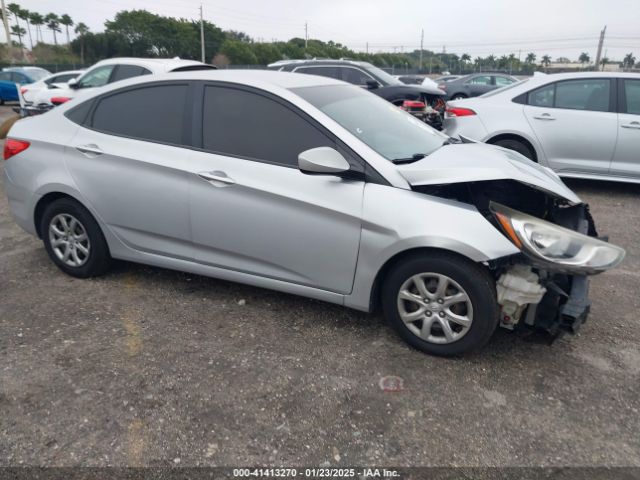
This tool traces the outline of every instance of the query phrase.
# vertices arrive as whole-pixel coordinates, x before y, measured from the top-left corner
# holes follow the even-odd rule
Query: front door
[[[224,86],[205,85],[203,95],[201,150],[192,152],[190,159],[190,219],[196,260],[205,264],[341,293],[349,293],[352,287],[360,239],[362,202],[364,183],[360,180],[350,180],[330,175],[305,175],[297,169],[297,157],[302,151],[319,146],[336,146],[334,141],[307,117],[292,106],[258,91]]]
[[[640,179],[640,80],[624,79],[619,81],[620,89],[620,107],[618,117],[618,139],[615,154],[611,166],[611,174],[619,176],[630,177]]]

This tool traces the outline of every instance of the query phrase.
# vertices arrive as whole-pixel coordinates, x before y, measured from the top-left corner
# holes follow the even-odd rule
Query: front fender
[[[351,294],[345,297],[345,305],[362,310],[369,310],[371,294],[377,274],[388,261],[400,253],[417,248],[436,248],[451,251],[462,255],[476,262],[483,262],[517,253],[520,251],[471,205],[431,196],[413,191],[375,184],[367,184],[364,193],[362,234],[353,290]]]

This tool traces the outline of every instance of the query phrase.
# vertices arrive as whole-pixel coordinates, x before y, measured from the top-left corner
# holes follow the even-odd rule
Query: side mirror
[[[306,174],[337,174],[346,172],[350,170],[350,166],[346,159],[337,151],[330,147],[319,147],[307,150],[299,154],[298,159],[298,164],[300,171]]]
[[[77,79],[75,78],[71,78],[67,83],[68,87],[72,88],[73,89],[78,89],[80,85],[79,84]]]
[[[368,80],[367,79],[366,84],[367,89],[371,90],[379,88],[379,84],[377,81],[373,80]]]

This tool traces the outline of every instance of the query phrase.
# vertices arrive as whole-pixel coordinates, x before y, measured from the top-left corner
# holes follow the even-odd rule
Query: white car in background
[[[536,76],[478,97],[449,102],[445,113],[444,132],[453,137],[461,136],[511,149],[533,160],[556,171],[560,176],[640,183],[640,74],[609,72],[583,72]]]
[[[160,58],[129,58],[124,57],[109,59],[97,62],[83,74],[77,78],[69,81],[65,88],[41,91],[34,99],[34,104],[52,104],[51,99],[56,97],[57,103],[72,99],[78,92],[96,88],[122,80],[143,75],[198,70],[217,69],[212,65],[208,65],[198,61],[181,59],[176,57],[170,59]]]
[[[49,93],[53,95],[57,93],[51,90],[66,88],[69,80],[76,78],[84,72],[84,70],[67,70],[69,71],[58,72],[33,83],[24,85],[19,89],[27,105],[32,104],[38,95],[43,91],[49,90]]]

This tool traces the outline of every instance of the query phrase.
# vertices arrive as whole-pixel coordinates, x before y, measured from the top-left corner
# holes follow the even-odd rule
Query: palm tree
[[[464,67],[466,67],[467,63],[471,61],[471,57],[469,54],[465,53],[461,55],[460,59],[461,65]],[[462,67],[461,66],[461,71],[462,69]]]
[[[85,23],[81,22],[76,25],[74,32],[79,36],[80,45],[81,49],[81,63],[84,63],[84,36],[89,32],[89,28]]]
[[[530,64],[534,64],[536,60],[536,56],[535,53],[532,52],[527,54],[525,59],[525,63]]]
[[[541,64],[546,68],[548,68],[551,62],[551,57],[548,55],[544,55],[542,58]]]
[[[629,69],[633,68],[634,65],[636,60],[632,53],[628,53],[624,58],[623,63],[623,67]]]
[[[17,36],[20,46],[23,47],[22,38],[26,33],[26,30],[18,25],[13,25],[11,28],[11,34]]]
[[[42,33],[41,30],[41,26],[45,23],[43,15],[37,12],[31,12],[29,18],[30,23],[36,27],[36,44],[39,41],[43,41]]]
[[[607,57],[603,57],[600,62],[602,66],[602,70],[603,72],[606,66],[609,62],[609,58]]]
[[[54,43],[57,47],[57,38],[56,34],[61,32],[60,26],[59,28],[60,21],[57,15],[53,13],[49,13],[44,18],[46,25],[53,33]]]
[[[579,57],[579,61],[584,67],[584,65],[589,63],[590,61],[590,57],[587,52],[582,52]]]
[[[18,17],[25,22],[26,25],[30,43],[30,48],[33,49],[33,44],[30,27],[29,22],[30,13],[29,10],[25,9],[20,9],[18,13]]]
[[[63,14],[60,18],[60,24],[61,24],[65,26],[66,32],[67,44],[71,43],[70,42],[69,31],[69,27],[74,25],[74,23],[71,17],[67,14]]]

